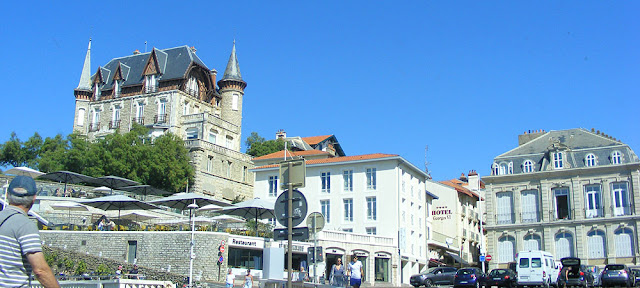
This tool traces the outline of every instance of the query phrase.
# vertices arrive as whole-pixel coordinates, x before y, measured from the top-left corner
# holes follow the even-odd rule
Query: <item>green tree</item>
[[[284,140],[280,139],[275,140],[270,140],[262,142],[254,142],[246,153],[254,157],[258,157],[272,153],[284,150]]]
[[[249,149],[250,149],[253,144],[256,143],[261,143],[265,142],[265,138],[261,137],[257,132],[251,132],[251,135],[246,139],[245,144],[248,150]]]

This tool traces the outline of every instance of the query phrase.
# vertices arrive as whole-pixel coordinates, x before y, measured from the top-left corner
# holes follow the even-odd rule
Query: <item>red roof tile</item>
[[[471,197],[479,198],[478,194],[465,187],[465,186],[469,185],[465,182],[463,182],[457,179],[453,179],[451,180],[441,181],[439,182],[450,187],[454,188],[457,192],[465,194]]]
[[[323,135],[325,136],[320,136],[302,137],[301,139],[310,145],[314,145],[319,143],[324,140],[334,135]]]
[[[314,159],[306,161],[306,165],[322,164],[329,163],[334,163],[354,161],[374,159],[394,157],[400,156],[396,154],[373,153],[375,154],[371,154],[348,156],[338,157],[319,159]],[[271,165],[266,165],[254,168],[257,169],[270,168],[279,167],[279,164],[273,164]]]
[[[287,151],[287,157],[297,156],[318,155],[331,155],[327,152],[318,150],[309,150],[305,151]],[[276,152],[258,157],[252,159],[255,160],[263,160],[280,158],[284,158],[284,153],[285,149],[280,151]]]

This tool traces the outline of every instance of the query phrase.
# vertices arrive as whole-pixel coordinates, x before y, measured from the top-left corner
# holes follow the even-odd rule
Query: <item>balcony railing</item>
[[[100,124],[101,123],[98,122],[94,123],[90,123],[89,128],[89,132],[94,132],[99,130]]]
[[[135,123],[137,123],[141,125],[144,125],[144,117],[135,117],[131,120]]]
[[[497,213],[495,217],[496,217],[496,223],[500,225],[501,224],[514,224],[515,217],[514,213]]]
[[[522,212],[521,215],[521,222],[524,223],[528,223],[539,222],[540,220],[537,212],[535,211],[531,212]]]
[[[154,122],[155,124],[159,124],[166,123],[167,121],[167,114],[157,114],[156,116],[155,114]]]
[[[335,231],[331,231],[327,230],[325,231],[321,231],[318,235],[318,240],[330,240],[349,243],[364,243],[381,245],[386,246],[394,246],[394,238],[374,235],[357,234],[348,232]]]
[[[121,120],[115,120],[110,122],[109,123],[109,129],[116,129],[120,127],[120,124]]]
[[[585,210],[585,218],[589,219],[593,218],[597,218],[604,217],[604,208],[597,208],[595,209],[589,209]]]

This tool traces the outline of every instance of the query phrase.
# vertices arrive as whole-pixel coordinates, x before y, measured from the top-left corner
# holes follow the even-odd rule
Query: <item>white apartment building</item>
[[[409,276],[417,273],[427,265],[429,252],[427,248],[429,207],[435,196],[425,190],[426,173],[398,155],[390,154],[375,154],[335,157],[325,152],[308,150],[303,153],[299,151],[296,155],[310,156],[306,163],[306,187],[298,189],[305,195],[309,208],[307,213],[318,212],[323,214],[326,220],[324,230],[318,234],[319,243],[323,248],[325,263],[328,270],[335,261],[336,256],[348,261],[353,254],[358,255],[365,267],[365,283],[387,282],[397,286],[401,283],[409,283]],[[254,196],[274,201],[283,191],[280,187],[278,162],[282,161],[282,151],[254,159],[257,167],[251,170],[255,174]]]

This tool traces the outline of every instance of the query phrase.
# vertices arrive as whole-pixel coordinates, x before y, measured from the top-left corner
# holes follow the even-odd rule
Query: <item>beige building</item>
[[[519,146],[496,157],[492,166],[492,175],[482,178],[487,186],[487,207],[488,253],[493,255],[491,267],[503,267],[514,260],[517,252],[525,250],[544,250],[550,252],[558,259],[571,256],[581,258],[585,265],[601,265],[613,263],[638,264],[640,257],[638,250],[638,223],[640,208],[636,203],[640,203],[640,161],[631,148],[620,141],[597,131],[581,129],[526,133],[519,136]]]
[[[430,215],[432,229],[430,233],[429,245],[430,257],[430,266],[437,266],[443,263],[454,266],[463,266],[478,262],[481,242],[480,224],[481,216],[479,208],[482,191],[485,187],[476,171],[471,171],[466,177],[463,172],[460,178],[439,182],[431,180],[426,180],[426,190],[439,197],[433,200],[433,206]]]
[[[123,132],[129,131],[136,123],[149,128],[152,136],[158,136],[164,133],[171,132],[184,139],[196,171],[195,182],[190,187],[190,191],[214,196],[219,199],[233,200],[237,196],[250,198],[252,194],[253,177],[248,170],[253,167],[250,156],[240,152],[241,144],[242,110],[244,91],[246,84],[241,75],[236,55],[235,42],[223,78],[216,82],[217,73],[216,69],[209,69],[197,55],[195,47],[181,46],[162,50],[154,48],[150,52],[142,53],[136,50],[132,55],[114,58],[91,74],[90,54],[91,46],[90,41],[79,85],[74,91],[76,101],[74,131],[87,135],[90,140],[118,131]]]

